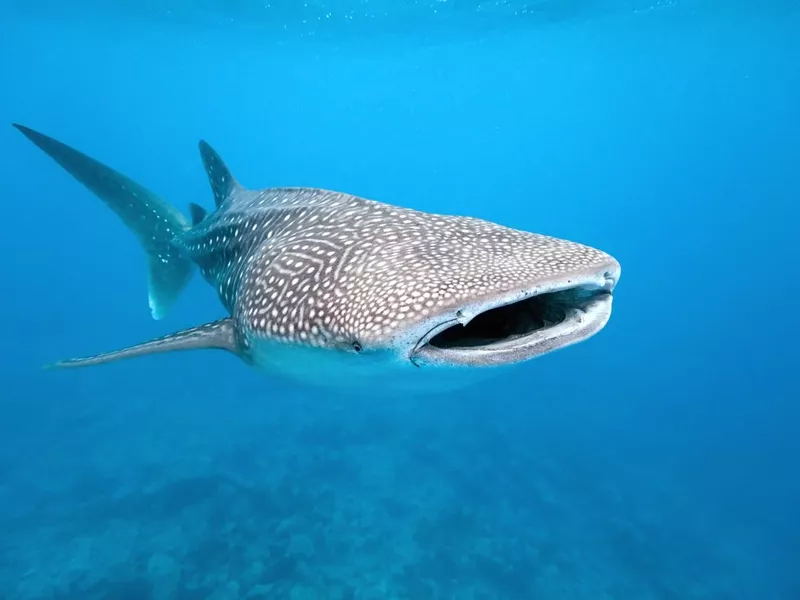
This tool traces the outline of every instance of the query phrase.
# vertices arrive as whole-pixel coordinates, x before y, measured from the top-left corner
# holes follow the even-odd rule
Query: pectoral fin
[[[222,349],[238,354],[233,321],[230,317],[217,321],[177,332],[133,346],[118,350],[88,357],[75,358],[57,362],[46,367],[50,369],[83,367],[104,364],[119,360],[152,354],[186,350],[203,349]]]

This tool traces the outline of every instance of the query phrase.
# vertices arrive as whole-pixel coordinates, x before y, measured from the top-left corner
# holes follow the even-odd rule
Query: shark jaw
[[[391,340],[383,340],[380,349],[358,353],[317,348],[306,348],[262,340],[253,342],[252,365],[280,379],[312,388],[369,397],[404,398],[410,395],[455,392],[504,374],[530,360],[585,340],[602,330],[611,316],[613,292],[620,275],[619,265],[614,261],[602,268],[552,281],[539,281],[528,287],[500,296],[476,300],[447,315],[440,314]]]
[[[439,323],[429,330],[418,342],[409,355],[411,362],[418,366],[471,367],[503,366],[526,361],[556,350],[584,341],[601,330],[609,320],[612,308],[613,292],[620,275],[618,262],[599,272],[549,283],[481,303],[477,302],[458,312],[455,317]]]

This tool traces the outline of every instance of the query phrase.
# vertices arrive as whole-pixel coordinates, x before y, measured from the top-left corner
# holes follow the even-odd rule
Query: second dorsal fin
[[[207,214],[206,209],[202,207],[195,203],[189,203],[190,212],[192,220],[192,225],[195,226],[202,222],[206,218]]]
[[[213,193],[216,207],[218,207],[231,195],[240,187],[220,156],[206,141],[200,140],[199,145],[201,156]]]

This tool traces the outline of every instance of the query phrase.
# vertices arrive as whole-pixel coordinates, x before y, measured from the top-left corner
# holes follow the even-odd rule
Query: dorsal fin
[[[202,222],[207,216],[207,210],[195,203],[189,203],[190,212],[192,220],[192,225],[195,226]]]
[[[205,141],[201,140],[199,143],[199,147],[202,159],[213,193],[216,207],[218,207],[240,186],[231,173],[217,152]]]

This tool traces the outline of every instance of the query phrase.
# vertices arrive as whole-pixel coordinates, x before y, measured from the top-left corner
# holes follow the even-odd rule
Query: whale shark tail
[[[149,304],[153,319],[160,319],[165,316],[189,281],[193,271],[193,262],[182,254],[180,250],[173,242],[178,235],[191,228],[191,224],[179,210],[133,180],[73,148],[54,139],[19,124],[12,124],[17,129],[113,210],[136,236],[147,255]]]

